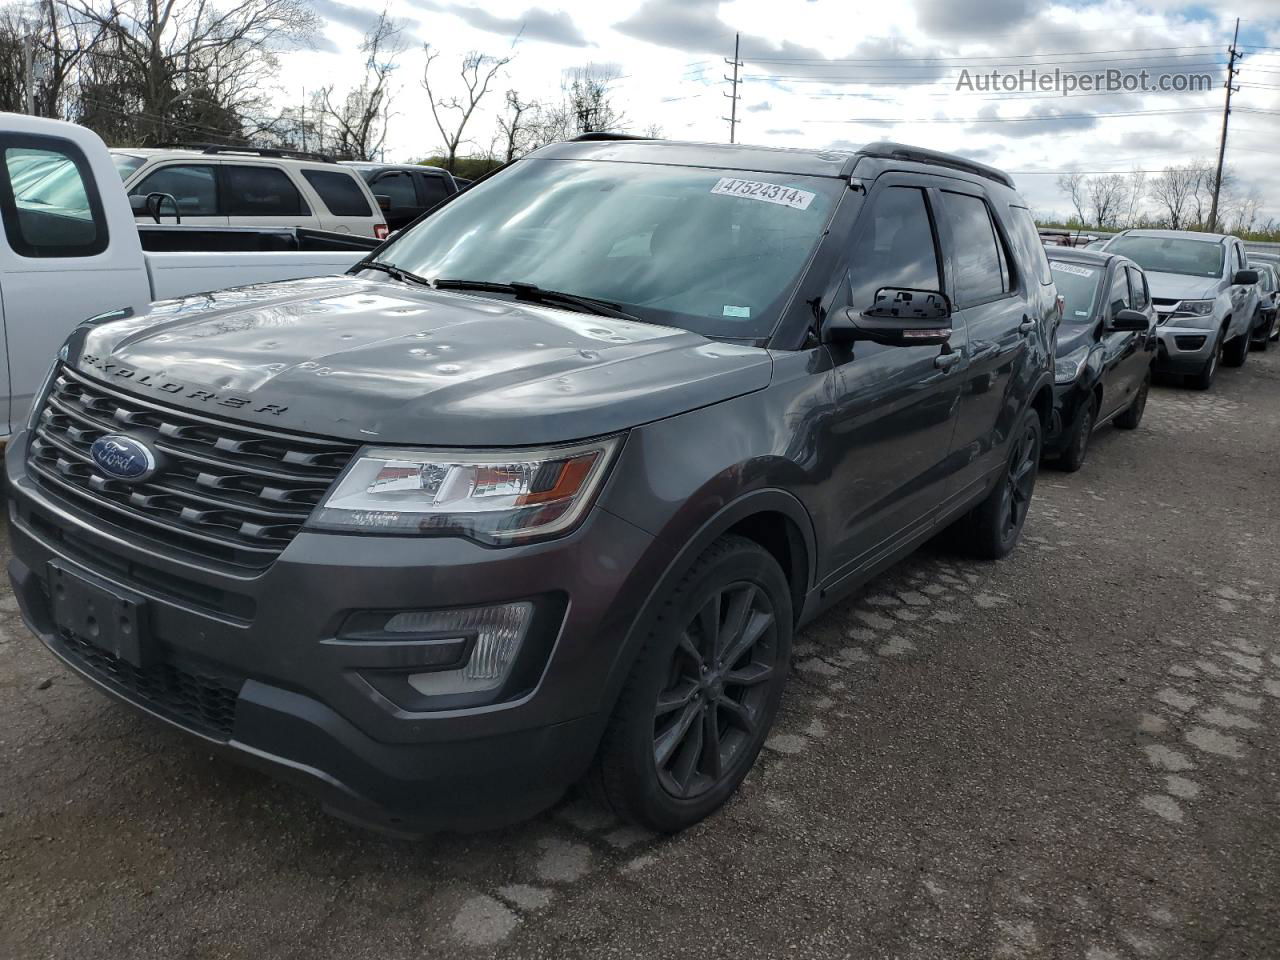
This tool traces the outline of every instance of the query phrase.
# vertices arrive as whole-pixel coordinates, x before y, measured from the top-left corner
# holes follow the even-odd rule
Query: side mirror
[[[389,212],[392,208],[392,198],[388,195],[375,195],[375,200],[380,210],[384,213]]]
[[[829,340],[846,342],[866,340],[889,346],[936,346],[946,344],[952,335],[952,308],[948,297],[941,292],[909,288],[886,287],[878,289],[873,305],[860,312],[851,307],[837,313],[829,319],[826,330]]]
[[[1147,332],[1150,327],[1150,322],[1147,316],[1140,311],[1129,309],[1122,309],[1113,316],[1107,326],[1111,331],[1126,332]]]
[[[131,194],[129,198],[131,208],[134,215],[137,216],[149,215],[148,203],[148,199],[145,195]]]
[[[1256,270],[1249,269],[1237,270],[1232,281],[1233,285],[1253,285],[1258,283],[1259,275]]]

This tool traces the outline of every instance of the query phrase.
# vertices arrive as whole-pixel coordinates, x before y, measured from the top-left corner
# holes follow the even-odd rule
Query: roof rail
[[[605,131],[597,131],[581,134],[573,138],[570,142],[622,141],[651,141],[657,138],[645,136]]]
[[[889,141],[878,141],[866,145],[859,150],[859,154],[878,158],[902,160],[948,167],[994,180],[1012,189],[1015,185],[1011,177],[999,169],[952,154],[911,146]]]
[[[323,163],[337,163],[336,159],[329,155],[285,148],[262,148],[243,145],[230,145],[224,144],[171,142],[159,144],[160,149],[186,149],[199,151],[205,154],[236,154],[286,159],[292,159]]]

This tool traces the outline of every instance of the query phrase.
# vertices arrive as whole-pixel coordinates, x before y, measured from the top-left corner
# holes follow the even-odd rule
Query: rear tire
[[[657,832],[672,833],[693,825],[722,806],[750,770],[776,716],[789,665],[793,619],[789,584],[777,561],[756,542],[737,536],[725,536],[713,543],[662,601],[657,618],[622,690],[587,780],[588,789],[599,801],[621,817]]]
[[[1056,463],[1057,467],[1065,472],[1072,473],[1079,471],[1083,465],[1087,456],[1090,441],[1097,417],[1097,397],[1091,397],[1087,404],[1083,405],[1074,419],[1069,436]]]
[[[1135,430],[1141,422],[1147,403],[1152,376],[1149,371],[1129,407],[1122,413],[1115,418],[1114,423],[1118,428],[1126,430]]]
[[[1012,436],[1006,466],[990,493],[971,513],[957,524],[957,541],[967,553],[982,559],[995,560],[1006,556],[1017,544],[1030,506],[1038,471],[1042,441],[1042,427],[1038,413],[1032,408],[1025,412]]]

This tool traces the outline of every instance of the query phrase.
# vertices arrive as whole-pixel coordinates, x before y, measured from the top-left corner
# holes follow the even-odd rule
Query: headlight
[[[1055,381],[1059,384],[1067,384],[1075,381],[1086,364],[1089,351],[1087,347],[1055,360]]]
[[[555,535],[573,527],[590,507],[621,441],[619,436],[579,444],[536,450],[513,449],[483,451],[364,448],[308,522],[312,528],[366,532],[465,536],[489,544],[504,544]]]
[[[1175,306],[1173,313],[1175,317],[1181,315],[1187,316],[1204,317],[1212,315],[1215,300],[1183,300]]]

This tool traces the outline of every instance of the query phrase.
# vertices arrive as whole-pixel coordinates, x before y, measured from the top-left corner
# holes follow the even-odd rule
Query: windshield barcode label
[[[788,206],[800,210],[807,209],[814,197],[814,193],[772,183],[724,177],[719,179],[710,192],[714,194],[735,196]]]

